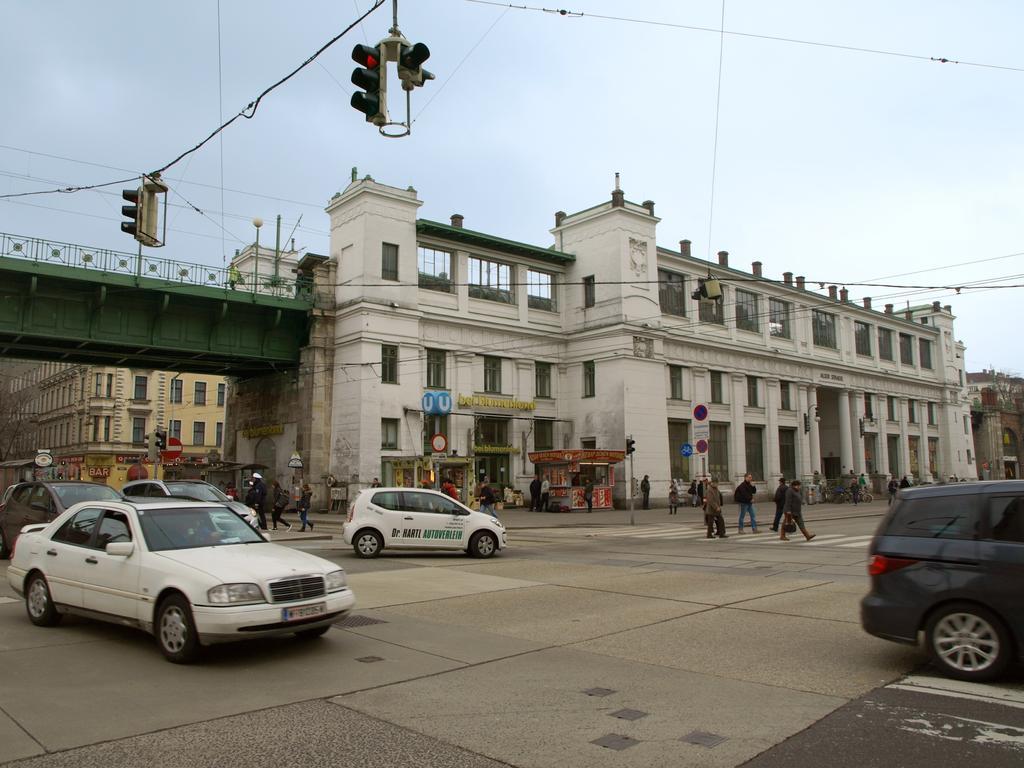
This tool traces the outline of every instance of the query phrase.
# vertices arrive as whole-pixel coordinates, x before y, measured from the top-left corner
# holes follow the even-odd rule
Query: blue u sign
[[[423,394],[421,402],[423,413],[430,415],[445,415],[450,413],[452,409],[452,401],[451,394],[446,391],[432,391],[428,390]]]

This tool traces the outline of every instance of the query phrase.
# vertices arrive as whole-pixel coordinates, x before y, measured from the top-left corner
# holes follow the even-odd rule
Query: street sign
[[[450,413],[452,409],[452,400],[451,395],[448,391],[440,390],[429,390],[424,392],[421,400],[421,404],[424,414],[433,415],[445,415]]]
[[[303,463],[301,457],[297,451],[292,453],[287,466],[294,469],[303,469]]]
[[[701,455],[708,453],[708,441],[705,439],[698,439],[695,444],[696,452]]]
[[[699,403],[694,406],[692,414],[693,414],[693,419],[697,422],[703,422],[707,420],[709,415],[709,411],[707,405],[703,403]]]
[[[694,425],[692,431],[693,433],[692,438],[695,440],[709,440],[710,436],[710,424],[706,423],[698,423]]]
[[[447,450],[448,444],[446,435],[440,433],[432,435],[431,442],[431,447],[434,453],[443,454]]]
[[[694,452],[693,446],[689,443],[685,443],[680,447],[680,452],[683,457],[690,457]]]
[[[175,437],[167,437],[167,446],[165,450],[161,452],[161,458],[166,462],[170,462],[177,458],[182,454],[183,446],[181,440]]]
[[[36,466],[44,468],[52,465],[53,461],[52,455],[47,451],[41,451],[36,454],[34,462]]]

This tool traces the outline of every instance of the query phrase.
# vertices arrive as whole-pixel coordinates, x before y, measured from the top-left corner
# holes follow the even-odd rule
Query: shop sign
[[[824,372],[819,372],[819,379],[830,382],[843,383],[844,381],[844,376],[840,374]]]
[[[87,473],[90,478],[108,478],[111,473],[111,466],[89,466],[87,469]]]
[[[450,413],[452,409],[452,398],[449,392],[442,390],[429,390],[424,392],[421,401],[422,410],[425,414],[432,415],[446,415]]]
[[[622,462],[625,457],[625,452],[621,450],[583,449],[566,449],[532,452],[528,453],[529,460],[533,463],[562,463],[573,462],[596,463],[615,463]]]
[[[295,469],[303,469],[303,463],[301,458],[298,452],[293,452],[288,462],[288,467]]]
[[[474,452],[477,454],[513,454],[519,452],[516,447],[509,445],[474,445]]]
[[[42,451],[42,450],[36,454],[34,462],[36,466],[44,468],[52,465],[53,461],[52,455],[47,451]]]
[[[536,406],[535,401],[523,401],[512,398],[498,398],[482,395],[460,395],[458,397],[458,405],[461,407],[474,407],[497,408],[511,410],[535,410]]]
[[[71,456],[63,456],[59,457],[58,462],[61,464],[79,464],[84,463],[86,457],[79,455],[73,455]]]
[[[266,425],[246,428],[242,430],[242,437],[249,439],[267,436],[280,435],[284,433],[284,426],[281,424]]]
[[[114,459],[117,458],[119,463],[124,463],[119,460],[124,457],[118,457],[108,454],[94,454],[85,456],[85,462],[90,465],[99,466],[110,466],[114,464]]]

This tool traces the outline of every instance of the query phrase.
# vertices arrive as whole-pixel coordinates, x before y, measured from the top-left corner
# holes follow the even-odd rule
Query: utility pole
[[[634,509],[634,495],[633,491],[634,471],[634,460],[633,453],[629,452],[629,477],[628,481],[629,495],[628,505],[630,516],[630,525],[635,526]],[[627,444],[632,448],[632,436],[631,433]]]

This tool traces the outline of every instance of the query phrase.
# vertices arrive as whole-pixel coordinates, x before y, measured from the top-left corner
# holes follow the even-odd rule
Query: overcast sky
[[[422,217],[443,221],[460,212],[468,228],[547,247],[555,210],[576,211],[608,199],[617,170],[628,200],[655,200],[659,244],[672,248],[687,237],[699,257],[728,249],[731,265],[747,270],[756,259],[773,280],[789,270],[816,282],[847,284],[855,301],[952,304],[970,371],[990,366],[1021,373],[1021,288],[916,292],[854,285],[865,281],[947,286],[1024,284],[1024,53],[1020,46],[1024,4],[1013,0],[860,0],[726,0],[713,215],[711,200],[721,34],[678,26],[721,28],[721,0],[562,0],[578,17],[456,0],[400,0],[399,23],[407,39],[428,43],[436,79],[414,93],[412,136],[386,140],[349,105],[352,46],[385,37],[391,22],[391,1],[264,100],[252,120],[241,120],[165,174],[173,189],[168,244],[158,255],[218,266],[254,238],[253,216],[266,220],[260,243],[273,242],[273,219],[278,213],[302,249],[329,254],[327,200],[348,183],[352,166],[384,183],[419,190]],[[369,0],[179,0],[173,3],[52,0],[4,0],[0,10],[5,35],[0,57],[6,99],[0,137],[0,194],[104,182],[160,167],[202,139],[368,9]],[[120,186],[104,190],[0,200],[0,232],[134,252],[135,242],[120,232]],[[904,54],[897,56],[775,40],[770,37]],[[930,62],[928,56],[994,66]]]

